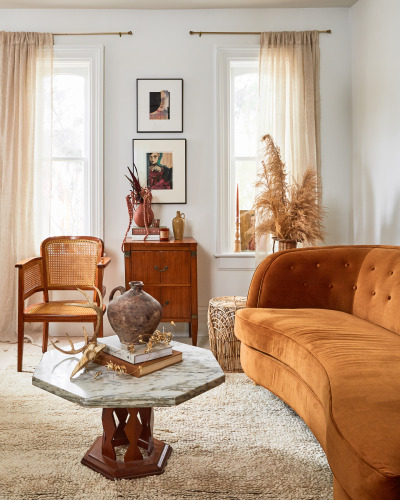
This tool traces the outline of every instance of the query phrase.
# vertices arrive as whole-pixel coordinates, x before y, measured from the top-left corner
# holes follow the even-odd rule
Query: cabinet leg
[[[195,318],[189,323],[189,334],[192,339],[192,344],[193,346],[197,346],[198,326],[198,320],[199,319]]]

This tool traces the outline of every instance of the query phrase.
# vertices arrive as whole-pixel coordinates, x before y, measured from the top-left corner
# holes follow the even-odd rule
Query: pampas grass
[[[257,238],[269,234],[278,239],[287,240],[293,240],[309,245],[313,245],[323,240],[325,235],[323,221],[325,210],[321,205],[321,189],[319,176],[315,169],[308,167],[301,180],[292,179],[288,182],[288,176],[278,148],[270,135],[265,135],[262,139],[265,145],[264,150],[264,158],[262,162],[262,170],[258,175],[256,186],[260,193],[256,196],[253,208],[258,216],[255,231]]]

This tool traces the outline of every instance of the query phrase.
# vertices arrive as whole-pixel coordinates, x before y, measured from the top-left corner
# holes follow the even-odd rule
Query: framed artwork
[[[137,79],[137,132],[183,132],[183,79]]]
[[[133,139],[133,161],[138,170],[140,184],[149,188],[152,193],[152,204],[165,203],[186,204],[186,139]]]
[[[255,212],[250,210],[240,210],[240,227],[241,247],[241,251],[255,251],[255,235],[249,234],[249,230],[255,227],[255,218],[256,220]]]

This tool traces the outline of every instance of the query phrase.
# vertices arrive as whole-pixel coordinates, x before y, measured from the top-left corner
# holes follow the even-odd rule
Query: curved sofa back
[[[279,252],[271,255],[264,259],[255,271],[248,293],[247,307],[290,308],[313,308],[332,309],[353,314],[395,332],[400,333],[400,317],[397,312],[400,308],[400,247],[388,246],[369,246],[342,246],[310,247]]]

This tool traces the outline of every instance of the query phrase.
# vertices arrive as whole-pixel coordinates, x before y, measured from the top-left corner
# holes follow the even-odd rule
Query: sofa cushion
[[[310,309],[278,309],[246,308],[236,312],[235,333],[239,340],[249,346],[278,359],[296,371],[323,404],[326,412],[327,431],[339,436],[341,441],[336,450],[326,450],[335,476],[340,477],[357,467],[369,467],[374,474],[392,478],[397,484],[400,480],[400,421],[400,336],[393,332],[346,313],[332,310]],[[328,437],[328,445],[336,447],[335,440]]]
[[[359,272],[353,307],[353,314],[359,317],[400,334],[400,253],[399,249],[382,248],[374,248],[366,255]]]

